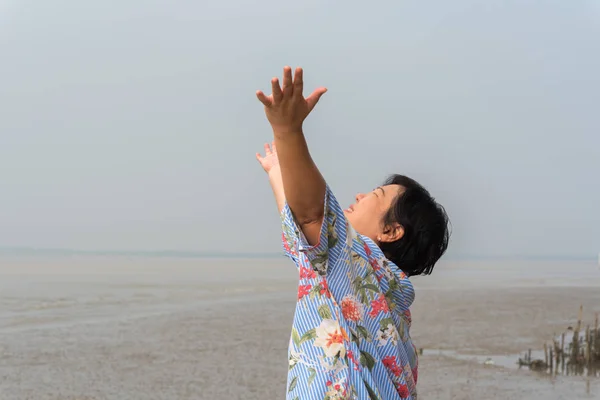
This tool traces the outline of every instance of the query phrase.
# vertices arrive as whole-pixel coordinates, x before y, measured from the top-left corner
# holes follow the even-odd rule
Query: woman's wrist
[[[281,170],[279,164],[272,166],[270,170],[269,170],[267,174],[270,180],[273,181],[271,180],[281,181]]]
[[[281,213],[285,204],[285,195],[283,187],[282,177],[281,172],[279,165],[275,165],[268,171],[269,182],[273,192],[277,205],[279,213]]]

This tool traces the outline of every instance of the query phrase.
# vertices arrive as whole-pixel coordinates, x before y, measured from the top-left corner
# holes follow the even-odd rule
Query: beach
[[[0,256],[0,399],[5,400],[280,399],[285,397],[287,350],[297,288],[297,273],[293,264],[284,257],[264,259],[68,256]],[[600,270],[594,261],[470,261],[442,261],[430,277],[415,277],[416,298],[413,308],[412,337],[417,347],[425,350],[420,359],[418,390],[420,399],[600,399],[600,379],[581,376],[550,376],[516,368],[517,356],[530,349],[542,350],[544,342],[576,322],[580,304],[584,309],[584,321],[592,322],[594,313],[600,311]],[[494,359],[494,365],[483,365],[486,358]]]

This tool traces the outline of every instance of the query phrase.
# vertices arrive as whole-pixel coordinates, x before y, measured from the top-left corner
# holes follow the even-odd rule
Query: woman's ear
[[[402,238],[405,232],[403,227],[399,223],[394,223],[385,227],[383,233],[380,235],[378,237],[379,242],[387,243],[394,242]]]

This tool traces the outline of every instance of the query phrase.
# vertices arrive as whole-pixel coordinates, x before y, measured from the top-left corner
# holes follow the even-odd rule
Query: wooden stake
[[[593,351],[594,355],[594,364],[600,364],[600,337],[599,320],[599,316],[600,312],[595,314],[594,335]]]
[[[555,368],[557,374],[559,372],[560,358],[560,352],[558,340],[554,339],[553,342],[555,350],[555,358],[556,356],[555,364]],[[556,335],[553,336],[556,337]]]
[[[552,375],[553,371],[553,351],[552,347],[550,347],[549,352],[549,360],[550,372]]]
[[[591,345],[591,340],[590,327],[589,324],[586,328],[586,337],[585,358],[585,365],[588,370],[588,373],[591,373],[591,354],[592,350]]]
[[[565,337],[565,333],[563,332],[561,336],[561,370],[564,375],[565,372],[565,353],[564,349]]]

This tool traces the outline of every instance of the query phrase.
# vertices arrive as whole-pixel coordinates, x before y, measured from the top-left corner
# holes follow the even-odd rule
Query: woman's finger
[[[272,88],[272,93],[274,104],[278,104],[282,99],[283,98],[283,94],[277,77],[275,77],[271,80]]]
[[[322,95],[326,93],[327,89],[323,87],[316,89],[313,93],[306,98],[306,100],[308,107],[309,112],[311,112],[318,102]]]
[[[275,141],[272,141],[271,145],[271,149],[273,153],[276,153],[276,150]]]
[[[265,107],[269,107],[272,106],[272,100],[261,91],[259,89],[256,93],[256,95],[258,99]]]
[[[265,154],[266,156],[271,154],[271,149],[268,143],[265,143],[264,146]]]
[[[293,95],[296,97],[302,97],[303,93],[303,71],[301,67],[297,67],[295,71],[293,85]]]
[[[285,68],[284,66],[283,77],[283,95],[287,98],[292,96],[294,91],[293,87],[292,74],[291,67],[287,66]]]

